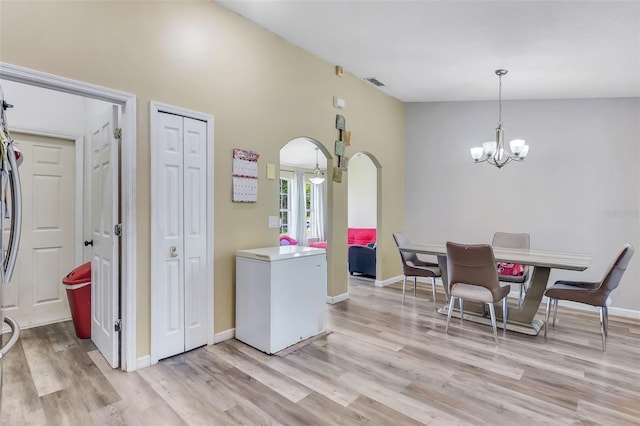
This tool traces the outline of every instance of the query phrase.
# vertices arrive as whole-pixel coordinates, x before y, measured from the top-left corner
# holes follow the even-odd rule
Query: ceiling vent
[[[372,78],[365,78],[365,80],[371,83],[376,86],[381,87],[386,85],[374,77],[370,77]]]

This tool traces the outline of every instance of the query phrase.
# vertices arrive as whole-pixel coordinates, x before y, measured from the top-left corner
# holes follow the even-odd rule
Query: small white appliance
[[[280,246],[274,247],[236,251],[236,339],[271,355],[301,341],[326,331],[326,311],[327,277],[326,253],[324,249],[296,246]]]

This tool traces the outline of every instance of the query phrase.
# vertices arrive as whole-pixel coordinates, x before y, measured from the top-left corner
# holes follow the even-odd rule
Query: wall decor
[[[339,140],[336,140],[335,143],[334,151],[335,155],[339,156],[339,157],[344,155],[345,153],[345,146],[343,142]]]
[[[233,193],[232,202],[242,202],[253,203],[257,202],[258,174],[258,161],[259,155],[257,152],[241,149],[233,149],[233,169],[232,173],[233,189]]]
[[[338,167],[334,167],[333,169],[332,176],[332,181],[336,182],[337,183],[341,183],[342,181],[342,169]]]
[[[345,119],[343,115],[337,114],[336,117],[336,128],[340,130],[345,130],[346,126]]]
[[[341,131],[341,139],[343,142],[345,146],[350,146],[351,142],[351,131],[348,131],[344,130],[346,131]]]
[[[346,156],[343,156],[339,157],[339,166],[344,172],[348,171],[349,157],[345,155]]]

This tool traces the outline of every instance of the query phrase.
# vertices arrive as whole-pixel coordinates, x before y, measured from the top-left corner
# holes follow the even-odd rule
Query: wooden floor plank
[[[350,280],[350,299],[327,307],[328,335],[299,345],[284,356],[271,356],[233,339],[166,359],[154,365],[131,373],[111,369],[90,340],[77,339],[71,321],[25,330],[15,348],[5,357],[2,425],[316,425],[521,424],[640,425],[640,320],[611,317],[606,353],[601,350],[598,314],[559,307],[556,327],[549,330],[549,339],[508,332],[495,344],[490,326],[454,320],[448,335],[444,333],[446,317],[435,312],[429,286],[419,286],[416,298],[410,290],[402,306],[400,282],[380,289],[361,279]],[[438,291],[439,307],[445,297]],[[537,316],[544,319],[543,306]]]
[[[312,391],[308,388],[291,379],[283,376],[272,369],[264,365],[252,358],[244,354],[235,348],[229,345],[220,345],[209,349],[216,358],[220,358],[251,377],[293,402],[297,402],[309,395]]]

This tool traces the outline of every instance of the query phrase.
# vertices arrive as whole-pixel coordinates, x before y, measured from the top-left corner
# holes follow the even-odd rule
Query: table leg
[[[524,323],[531,323],[534,319],[542,300],[546,288],[550,273],[550,268],[542,267],[534,267],[530,283],[530,287],[526,293],[524,300],[520,309],[510,309],[508,315],[508,320],[511,320]]]
[[[441,271],[441,277],[447,302],[450,300],[448,280],[447,265],[447,259],[445,255],[437,256],[437,262],[439,267]]]

